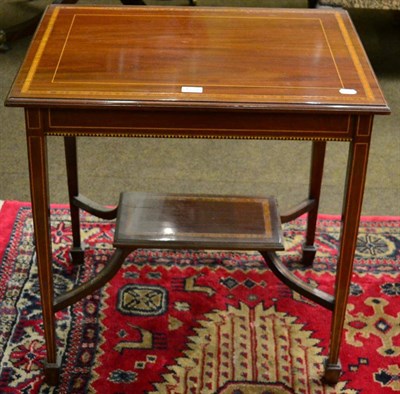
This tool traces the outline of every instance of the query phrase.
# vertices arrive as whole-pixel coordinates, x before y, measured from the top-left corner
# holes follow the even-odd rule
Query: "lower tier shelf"
[[[121,194],[118,212],[114,244],[116,248],[133,247],[184,249],[219,249],[272,251],[283,250],[281,223],[276,201],[273,197],[257,197],[198,195],[151,194],[135,192],[126,192]]]
[[[96,290],[112,279],[130,253],[139,248],[174,249],[213,249],[258,251],[275,275],[290,288],[331,311],[334,307],[334,299],[331,295],[309,285],[288,270],[275,252],[284,250],[282,235],[281,221],[276,201],[273,197],[261,197],[197,195],[154,194],[135,192],[126,192],[121,194],[120,201],[117,210],[117,219],[114,240],[115,252],[106,266],[96,276],[85,283],[56,298],[54,305],[55,311],[61,310]]]

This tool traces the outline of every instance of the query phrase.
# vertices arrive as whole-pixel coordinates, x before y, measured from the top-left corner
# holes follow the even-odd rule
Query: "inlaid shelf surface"
[[[228,196],[194,195],[154,194],[132,192],[121,193],[114,243],[115,247],[161,247],[174,249],[185,248],[195,248],[249,250],[283,250],[282,235],[276,200],[272,197],[244,197]]]

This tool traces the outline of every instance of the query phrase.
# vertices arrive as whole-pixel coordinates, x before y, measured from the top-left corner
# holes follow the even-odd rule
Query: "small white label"
[[[353,89],[350,89],[342,88],[338,91],[342,94],[347,95],[353,95],[357,94],[357,90]]]
[[[181,88],[181,92],[184,93],[203,93],[203,87],[188,86],[184,86]]]

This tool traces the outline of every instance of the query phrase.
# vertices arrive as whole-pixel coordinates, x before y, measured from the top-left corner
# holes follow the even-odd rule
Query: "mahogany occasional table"
[[[48,7],[6,102],[10,106],[20,106],[25,108],[31,192],[37,256],[47,351],[46,380],[50,385],[57,382],[59,368],[55,334],[55,312],[75,302],[104,284],[113,276],[127,255],[138,247],[177,248],[214,248],[259,250],[276,275],[291,287],[332,312],[330,349],[325,368],[325,381],[336,383],[340,375],[339,353],[359,224],[374,114],[388,114],[389,110],[361,44],[347,13],[339,10],[312,10],[176,7],[97,7],[64,5]],[[76,149],[76,140],[78,136],[97,137],[121,137],[312,140],[312,152],[309,195],[289,212],[278,214],[274,198],[264,197],[151,195],[137,192],[123,193],[118,208],[108,210],[79,194]],[[72,257],[76,264],[84,259],[79,230],[79,208],[103,218],[118,218],[114,243],[116,250],[109,264],[96,278],[63,295],[54,298],[50,233],[46,141],[49,136],[64,136],[73,233]],[[274,251],[283,249],[280,225],[308,212],[308,223],[303,251],[303,263],[312,264],[315,254],[314,240],[326,144],[328,140],[349,142],[349,156],[343,208],[342,229],[334,295],[330,295],[303,283],[283,266]]]

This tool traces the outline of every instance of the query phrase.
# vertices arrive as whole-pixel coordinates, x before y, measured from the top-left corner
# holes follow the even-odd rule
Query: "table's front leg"
[[[54,293],[52,265],[51,238],[51,232],[49,216],[49,204],[46,139],[43,128],[40,110],[31,110],[26,110],[27,140],[29,167],[30,185],[36,249],[36,259],[38,266],[38,273],[43,317],[45,341],[46,345],[47,357],[45,364],[45,376],[47,384],[54,384],[58,381],[59,366],[57,360],[55,323],[54,306],[53,308]]]
[[[365,116],[358,119],[354,140],[350,143],[350,148],[346,181],[345,198],[344,197],[341,236],[339,256],[337,264],[337,268],[335,288],[335,302],[332,319],[331,328],[330,351],[326,364],[324,379],[329,383],[336,383],[340,377],[341,369],[339,361],[339,354],[350,286],[358,232],[366,175],[370,141],[370,136],[372,125],[372,116]]]

